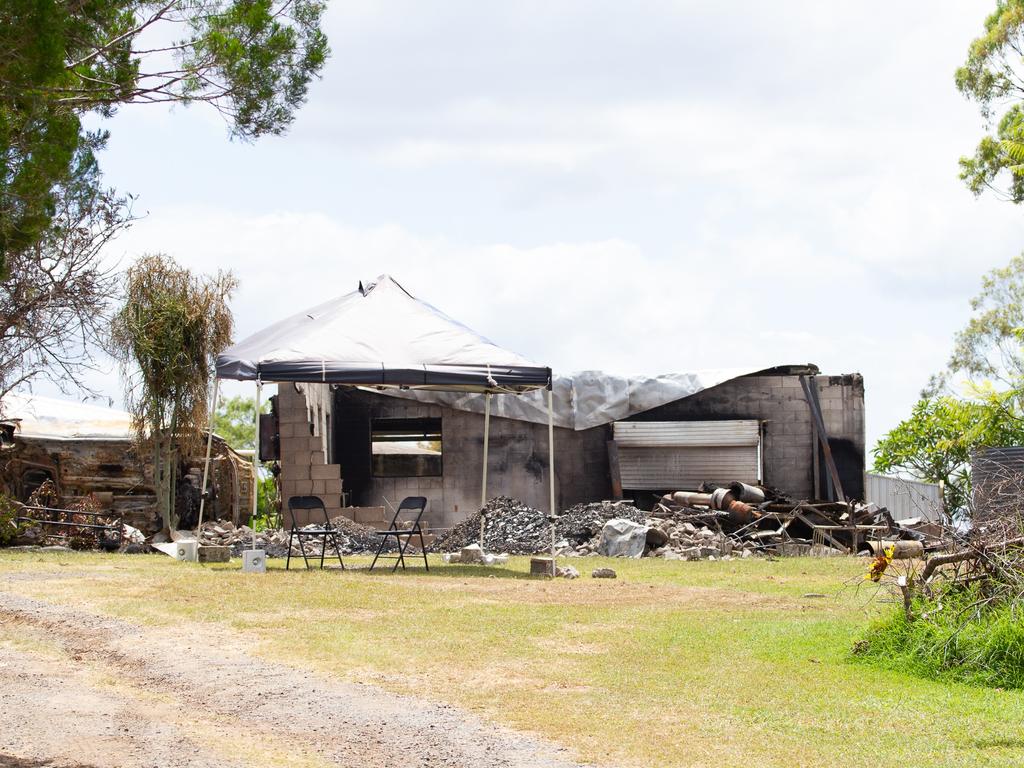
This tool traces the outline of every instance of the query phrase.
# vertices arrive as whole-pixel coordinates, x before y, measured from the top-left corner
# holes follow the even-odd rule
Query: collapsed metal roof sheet
[[[622,375],[593,370],[553,376],[554,422],[556,426],[577,430],[583,430],[625,419],[636,414],[691,396],[712,387],[740,377],[758,373],[817,374],[819,368],[810,364],[768,368],[721,368],[655,375]],[[530,392],[515,397],[495,398],[490,406],[492,416],[546,424],[548,417],[545,392]],[[434,404],[471,412],[484,413],[484,397],[478,394],[454,392],[381,390],[382,394]]]
[[[16,431],[17,436],[57,439],[86,439],[91,438],[132,439],[131,416],[128,412],[95,405],[23,393],[10,393],[2,399],[2,419],[19,422]]]

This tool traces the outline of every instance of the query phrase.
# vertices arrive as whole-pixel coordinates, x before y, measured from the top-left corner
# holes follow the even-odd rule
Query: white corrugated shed
[[[874,503],[881,507],[886,507],[896,521],[919,517],[932,521],[941,521],[943,507],[942,492],[939,484],[886,476],[865,472],[865,482],[866,501]]]
[[[753,484],[760,480],[760,424],[755,420],[734,420],[730,421],[652,422],[615,422],[614,436],[618,449],[621,486],[633,490],[694,490],[704,482],[727,483],[737,480]]]

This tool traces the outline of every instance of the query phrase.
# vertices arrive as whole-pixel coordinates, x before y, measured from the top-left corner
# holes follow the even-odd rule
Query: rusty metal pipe
[[[671,502],[678,505],[689,506],[697,506],[712,507],[712,498],[711,494],[692,492],[678,491],[670,495]]]
[[[894,551],[894,559],[911,559],[922,558],[924,555],[924,547],[922,542],[914,540],[885,540],[881,541],[874,540],[866,542],[875,556],[879,556],[891,547]]]
[[[762,504],[765,500],[765,493],[761,488],[738,481],[734,481],[729,487],[734,498],[742,502],[753,504]]]
[[[728,510],[730,503],[736,500],[736,499],[728,488],[719,488],[712,491],[711,498],[712,507],[717,510],[724,511]]]
[[[728,505],[727,510],[730,521],[734,524],[739,526],[746,525],[750,523],[760,515],[752,507],[744,502],[732,500]]]

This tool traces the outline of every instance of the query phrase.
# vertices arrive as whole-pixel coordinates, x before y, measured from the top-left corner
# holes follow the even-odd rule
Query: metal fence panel
[[[941,521],[943,505],[941,487],[937,484],[886,476],[866,472],[866,500],[887,508],[895,520],[902,520],[919,517],[932,521]]]

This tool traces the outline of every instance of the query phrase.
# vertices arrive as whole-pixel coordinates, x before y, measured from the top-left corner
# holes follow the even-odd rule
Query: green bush
[[[261,474],[257,487],[257,515],[252,521],[252,526],[255,531],[274,530],[281,526],[278,511],[278,498],[277,478],[270,474]]]
[[[931,599],[917,598],[913,605],[913,619],[909,621],[901,608],[873,624],[863,639],[854,646],[854,655],[866,662],[885,668],[951,681],[1005,688],[1024,688],[1024,607],[1007,601],[978,607],[982,596],[977,588],[951,588]]]
[[[16,539],[19,534],[21,529],[16,520],[19,508],[9,497],[0,494],[0,546],[5,546],[10,544]]]

